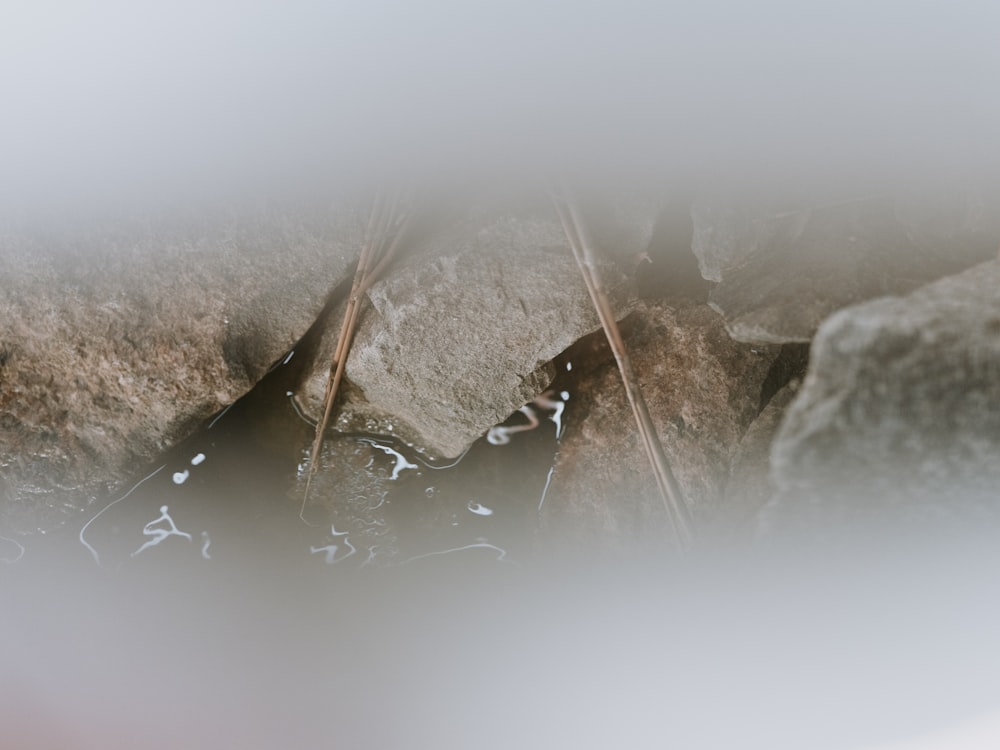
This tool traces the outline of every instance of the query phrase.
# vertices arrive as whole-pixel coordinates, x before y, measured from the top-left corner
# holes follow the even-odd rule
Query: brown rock
[[[650,302],[625,321],[623,329],[632,361],[669,461],[690,503],[696,528],[706,529],[727,513],[725,490],[731,465],[746,430],[760,410],[762,388],[779,350],[775,347],[754,347],[731,340],[720,316],[705,305],[685,302],[675,307]],[[581,362],[592,360],[594,366],[579,375],[578,385],[569,389],[565,434],[542,511],[539,544],[542,550],[566,548],[581,554],[620,553],[635,546],[659,546],[666,538],[666,516],[616,367],[600,334],[589,340],[590,354],[578,351]]]
[[[9,233],[0,240],[0,317],[5,323],[0,335],[0,463],[6,495],[0,527],[21,529],[52,526],[87,503],[88,494],[103,492],[197,427],[204,419],[243,395],[307,330],[358,250],[357,219],[350,212],[324,213],[213,216],[182,224],[139,220],[58,233],[27,230]]]

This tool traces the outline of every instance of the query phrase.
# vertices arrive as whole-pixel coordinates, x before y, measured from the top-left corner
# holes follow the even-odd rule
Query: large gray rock
[[[961,523],[1000,519],[1000,505],[995,494],[1000,483],[1000,299],[1000,261],[991,261],[917,290],[905,297],[881,299],[839,312],[822,325],[813,344],[812,361],[801,392],[789,410],[772,450],[773,476],[779,495],[764,519],[768,529],[790,525],[815,531],[829,528],[831,521],[887,520],[894,526],[943,527],[954,521]]]
[[[89,495],[105,492],[168,447],[185,437],[209,416],[245,394],[309,328],[358,251],[362,220],[350,213],[304,212],[298,214],[264,213],[231,216],[213,215],[183,224],[142,220],[58,231],[7,230],[0,251],[0,455],[0,530],[54,526],[87,503]]]
[[[410,253],[367,293],[369,299],[346,366],[348,385],[337,425],[342,430],[361,429],[394,434],[434,455],[452,457],[547,387],[554,374],[550,361],[576,340],[598,328],[599,323],[560,224],[552,211],[537,215],[479,214],[436,233]],[[313,371],[301,390],[303,408],[314,417],[320,414],[329,364],[340,321],[329,327]],[[628,283],[612,266],[602,270],[621,315],[628,311]]]
[[[646,303],[623,323],[623,331],[632,362],[668,459],[691,506],[697,533],[712,533],[724,516],[745,511],[727,506],[725,490],[732,464],[745,431],[760,411],[764,385],[778,352],[778,347],[754,347],[731,340],[720,316],[705,305],[684,301],[673,307],[663,303]],[[564,417],[565,431],[548,491],[542,504],[538,542],[541,552],[567,552],[580,555],[621,554],[643,546],[664,546],[668,537],[666,516],[615,362],[603,337],[594,336],[585,349],[576,348],[571,374],[575,377]]]
[[[699,199],[692,208],[695,227],[692,246],[706,278],[720,282],[711,294],[710,304],[725,316],[727,327],[733,337],[744,342],[808,342],[825,317],[843,307],[883,295],[905,293],[928,281],[956,272],[994,255],[1000,238],[997,223],[985,209],[985,199],[965,194],[927,198],[910,196],[863,199],[822,205],[801,202],[790,210],[762,203],[756,205],[710,198]]]

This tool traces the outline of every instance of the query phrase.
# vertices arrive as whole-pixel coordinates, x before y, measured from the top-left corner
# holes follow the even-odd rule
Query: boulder
[[[54,527],[88,503],[88,498],[108,491],[151,459],[192,432],[205,419],[245,394],[309,328],[357,254],[363,220],[349,211],[302,211],[298,213],[264,212],[203,216],[185,221],[138,219],[59,231],[9,227],[0,240],[0,320],[0,462],[0,529],[21,530]]]
[[[809,341],[822,321],[837,309],[888,294],[902,294],[937,278],[963,270],[996,254],[1000,227],[987,209],[987,199],[964,193],[959,195],[874,197],[833,203],[750,203],[703,196],[693,205],[694,233],[692,245],[705,277],[720,283],[711,293],[710,304],[724,316],[729,333],[739,341],[773,343]]]
[[[1000,314],[1000,261],[991,261],[923,287],[906,296],[884,298],[838,312],[821,325],[813,345],[811,363],[801,391],[789,409],[773,447],[772,468],[778,496],[765,515],[764,527],[773,531],[788,528],[826,534],[835,524],[853,531],[885,524],[938,532],[955,524],[966,526],[1000,519],[996,491],[1000,476]]]
[[[768,402],[766,406],[748,427],[733,456],[724,497],[725,506],[730,510],[717,525],[717,531],[734,546],[750,546],[756,535],[758,513],[775,497],[775,489],[770,470],[770,456],[773,443],[785,414],[801,385],[801,380],[797,378],[785,384]]]
[[[732,463],[747,428],[760,413],[763,388],[779,352],[779,347],[756,347],[731,340],[720,316],[706,305],[681,300],[674,305],[648,301],[623,323],[623,334],[635,370],[669,462],[689,502],[698,532],[709,529],[734,509],[726,508],[724,492]],[[666,516],[617,368],[602,333],[596,335],[566,355],[572,368],[565,386],[569,396],[564,416],[565,432],[546,495],[542,504],[538,542],[541,553],[618,554],[648,545],[661,546],[667,538]]]
[[[346,366],[347,385],[337,425],[341,429],[391,433],[435,456],[455,457],[489,429],[545,389],[554,376],[551,359],[600,325],[555,212],[548,210],[537,214],[477,213],[436,231],[406,254],[371,291]],[[320,414],[330,362],[339,330],[339,320],[329,326],[311,374],[306,378],[300,394],[304,410],[315,418]],[[621,317],[630,309],[630,286],[626,277],[611,264],[600,269]]]

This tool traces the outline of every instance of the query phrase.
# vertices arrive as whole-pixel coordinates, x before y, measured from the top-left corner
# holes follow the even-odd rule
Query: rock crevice
[[[205,419],[247,393],[272,364],[302,337],[322,308],[332,285],[346,273],[359,245],[360,223],[350,211],[323,213],[230,215],[160,223],[144,221],[57,231],[27,228],[4,235],[0,249],[0,317],[5,323],[0,345],[6,353],[0,374],[0,462],[6,494],[0,513],[0,523],[12,528],[52,526],[86,504],[91,496],[106,492],[197,427]]]

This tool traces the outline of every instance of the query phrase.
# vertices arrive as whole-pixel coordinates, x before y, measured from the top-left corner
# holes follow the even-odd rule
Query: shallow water
[[[255,555],[301,565],[356,567],[408,564],[446,555],[517,565],[531,556],[533,521],[542,500],[563,424],[566,390],[525,407],[474,444],[458,460],[433,461],[391,436],[328,434],[307,499],[305,489],[312,426],[303,419],[288,389],[287,358],[249,395],[209,421],[203,429],[173,449],[122,494],[96,503],[77,534],[80,550],[102,568],[166,564],[181,560],[207,565],[227,565]]]
[[[572,382],[564,365],[551,401],[519,413],[475,444],[454,466],[440,467],[392,438],[358,434],[327,438],[309,500],[303,504],[304,464],[312,432],[287,394],[289,371],[279,365],[262,385],[146,470],[128,491],[97,504],[79,529],[0,550],[11,562],[1,580],[0,723],[15,746],[253,748],[326,744],[361,748],[656,747],[848,750],[944,731],[934,750],[953,749],[950,728],[986,716],[1000,707],[1000,618],[994,573],[1000,566],[994,546],[918,550],[888,543],[875,554],[828,560],[761,554],[724,559],[647,557],[615,565],[546,560],[532,536],[563,426],[573,418]]]

